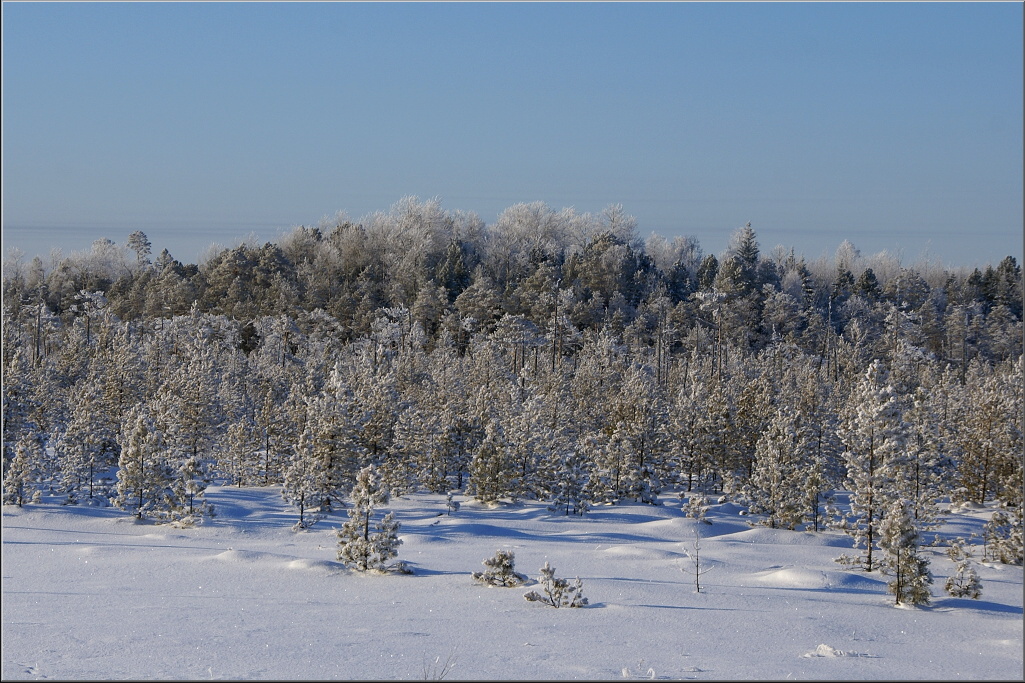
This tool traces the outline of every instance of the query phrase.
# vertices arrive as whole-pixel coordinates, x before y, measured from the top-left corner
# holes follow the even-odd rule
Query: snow
[[[859,554],[839,530],[815,533],[754,527],[736,504],[710,502],[707,525],[685,517],[675,496],[662,505],[624,504],[596,507],[581,518],[549,512],[543,503],[529,501],[489,508],[458,494],[459,510],[448,515],[445,495],[415,494],[392,500],[376,514],[393,511],[401,524],[399,554],[414,574],[359,574],[336,561],[336,531],[347,517],[337,510],[306,531],[292,531],[298,513],[281,499],[279,488],[211,487],[206,494],[218,515],[191,529],[139,521],[115,508],[42,504],[3,507],[2,679],[482,679],[493,680],[612,679],[1023,680],[1022,567],[975,562],[983,584],[980,600],[950,598],[941,586],[955,568],[941,547],[925,547],[934,577],[930,607],[894,607],[883,575],[845,569],[832,560],[841,554]],[[581,578],[587,607],[557,609],[523,599],[547,560],[560,578]],[[515,570],[531,578],[527,586],[507,588],[478,584],[470,579],[499,548],[515,551]],[[978,534],[992,509],[962,508],[946,513],[946,526],[926,537]],[[697,528],[701,592],[696,592],[692,561]]]

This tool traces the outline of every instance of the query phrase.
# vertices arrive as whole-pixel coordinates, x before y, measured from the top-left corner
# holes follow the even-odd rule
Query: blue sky
[[[1023,3],[3,3],[3,255],[16,246],[32,257],[58,245],[67,254],[105,236],[121,244],[137,228],[182,261],[195,261],[211,242],[229,246],[252,232],[262,241],[343,210],[352,218],[387,209],[403,196],[438,197],[445,209],[477,212],[488,223],[513,204],[537,200],[590,213],[617,202],[638,220],[640,234],[695,235],[706,252],[719,254],[736,228],[750,221],[765,253],[779,243],[815,259],[849,238],[866,256],[887,249],[909,263],[925,258],[956,266],[995,263],[1010,253],[1021,260],[1023,207]]]

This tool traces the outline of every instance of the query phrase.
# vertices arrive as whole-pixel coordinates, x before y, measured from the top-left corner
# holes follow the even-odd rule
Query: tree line
[[[990,527],[993,553],[1020,563],[1022,519],[1022,271],[1012,255],[981,270],[903,264],[885,254],[866,258],[845,241],[831,260],[809,261],[782,246],[765,255],[750,224],[737,229],[722,256],[705,255],[694,238],[637,238],[636,221],[615,204],[595,216],[535,203],[511,206],[490,226],[472,214],[444,211],[437,202],[408,198],[356,225],[342,217],[311,228],[300,226],[276,242],[213,250],[202,264],[182,264],[164,250],[153,260],[147,236],[135,231],[123,246],[99,239],[88,252],[44,264],[7,262],[3,282],[4,501],[19,504],[49,491],[71,503],[108,502],[139,515],[188,522],[210,512],[202,491],[214,480],[241,486],[279,486],[304,527],[328,511],[343,508],[361,470],[373,465],[389,495],[460,491],[485,503],[536,498],[563,514],[584,514],[592,505],[632,501],[658,503],[671,493],[718,492],[746,505],[761,523],[780,528],[844,528],[864,552],[850,561],[872,571],[897,510],[923,531],[936,526],[940,501],[998,505]],[[838,490],[850,496],[847,507],[834,504]]]

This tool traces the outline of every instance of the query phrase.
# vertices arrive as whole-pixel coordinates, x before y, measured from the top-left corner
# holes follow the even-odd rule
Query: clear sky
[[[390,3],[3,3],[3,245],[35,256],[58,246],[67,254],[105,236],[121,244],[135,228],[180,260],[194,262],[213,241],[229,247],[252,232],[261,242],[343,210],[352,219],[389,208],[404,195],[439,198],[444,209],[477,212],[488,224],[513,203],[536,201],[592,213],[616,202],[637,219],[640,234],[695,235],[706,253],[721,253],[734,229],[750,221],[765,252],[780,243],[812,258],[829,254],[846,238],[867,255],[886,249],[910,263],[926,257],[953,266],[995,263],[1010,253],[1022,261],[1023,183],[1023,3]]]

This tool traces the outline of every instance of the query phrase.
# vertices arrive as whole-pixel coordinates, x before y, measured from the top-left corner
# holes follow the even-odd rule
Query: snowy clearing
[[[1022,567],[975,562],[983,586],[980,600],[950,598],[942,587],[955,566],[941,547],[924,547],[934,578],[930,607],[895,608],[883,575],[843,569],[833,558],[852,551],[850,539],[837,531],[815,533],[757,528],[733,503],[711,504],[706,525],[686,517],[672,496],[661,506],[634,504],[598,506],[582,518],[552,513],[542,503],[523,502],[490,509],[459,495],[460,509],[449,516],[444,495],[418,494],[392,499],[387,507],[401,523],[399,556],[414,574],[357,574],[336,560],[336,531],[347,516],[340,510],[300,533],[290,530],[298,514],[281,499],[279,488],[211,487],[206,494],[218,515],[191,529],[141,522],[115,508],[47,504],[3,507],[3,679],[615,679],[1022,680]],[[524,600],[547,560],[560,578],[581,578],[587,607],[555,609]],[[531,579],[526,586],[507,588],[478,584],[470,579],[499,548],[515,552],[515,569]],[[992,510],[971,508],[947,513],[941,537],[979,532]],[[696,527],[700,532],[701,592],[696,592],[692,559]]]

